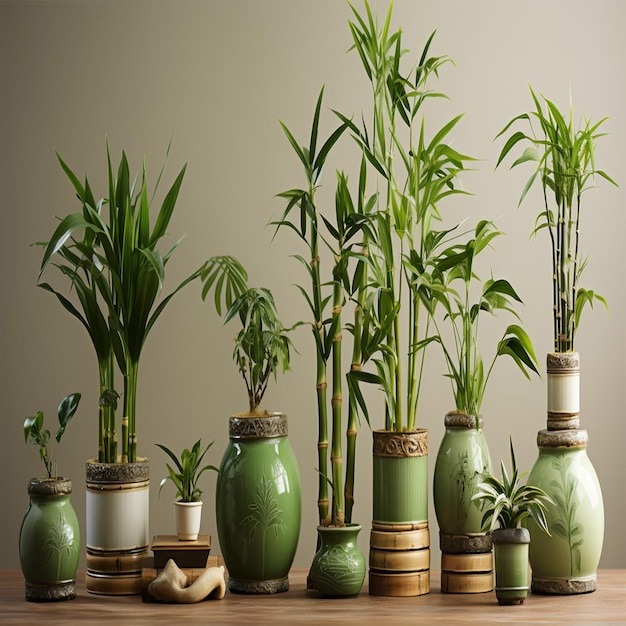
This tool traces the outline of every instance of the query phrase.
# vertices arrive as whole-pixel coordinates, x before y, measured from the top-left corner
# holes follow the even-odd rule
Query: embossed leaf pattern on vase
[[[581,548],[584,542],[584,528],[582,524],[576,521],[578,504],[576,498],[578,482],[575,476],[570,471],[572,458],[554,457],[552,461],[553,468],[559,473],[560,480],[554,480],[549,483],[552,488],[552,497],[557,505],[557,510],[562,516],[553,520],[550,527],[552,532],[563,539],[568,543],[570,556],[570,576],[579,575],[581,568]]]
[[[247,526],[249,531],[248,540],[251,544],[254,540],[258,530],[261,534],[262,542],[261,554],[262,560],[261,572],[265,576],[265,568],[266,536],[268,531],[272,530],[276,538],[287,529],[282,518],[283,512],[278,505],[277,499],[273,496],[273,482],[266,480],[264,474],[257,486],[255,501],[249,504],[248,507],[251,513],[242,520],[242,525]]]
[[[76,539],[72,526],[67,523],[60,513],[55,524],[50,526],[49,531],[50,533],[43,547],[43,551],[47,553],[47,564],[50,564],[53,559],[56,559],[57,580],[62,580],[62,574],[61,570],[66,561],[63,557],[69,559],[79,551],[79,545]]]

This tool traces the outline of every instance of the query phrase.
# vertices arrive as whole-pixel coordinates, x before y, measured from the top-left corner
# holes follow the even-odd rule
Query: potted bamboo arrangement
[[[490,530],[493,536],[496,582],[496,594],[499,604],[510,605],[521,605],[528,594],[528,550],[530,542],[530,534],[522,524],[527,518],[532,520],[546,533],[550,535],[546,519],[547,504],[554,504],[543,490],[529,484],[521,484],[521,480],[529,472],[518,472],[513,446],[511,438],[510,442],[511,470],[510,476],[501,460],[501,481],[490,474],[484,477],[472,499],[479,503],[483,512],[482,525]]]
[[[177,498],[174,502],[175,519],[177,536],[180,541],[196,541],[200,530],[203,503],[201,498],[202,492],[198,486],[198,480],[203,473],[208,470],[218,471],[218,467],[208,464],[201,467],[202,460],[214,442],[210,443],[201,451],[201,438],[189,449],[185,448],[179,457],[163,444],[155,444],[165,452],[174,463],[174,467],[166,463],[168,474],[161,481],[159,487],[159,494],[166,483],[170,481],[174,484]]]
[[[429,273],[449,240],[450,233],[433,228],[440,218],[440,204],[446,197],[464,194],[458,179],[472,159],[451,147],[449,137],[463,116],[457,115],[428,137],[423,106],[433,98],[446,97],[429,86],[451,58],[429,55],[435,33],[430,35],[418,59],[407,61],[401,30],[391,31],[392,2],[381,26],[366,0],[362,14],[351,6],[354,19],[349,24],[353,42],[372,90],[372,107],[360,128],[344,115],[340,116],[360,146],[365,163],[375,179],[376,195],[375,215],[367,245],[369,296],[358,340],[375,367],[374,371],[362,369],[350,372],[350,390],[369,421],[369,414],[359,390],[360,383],[375,384],[384,391],[384,428],[373,432],[373,528],[371,536],[369,590],[374,595],[420,595],[429,591],[428,466],[428,432],[418,426],[418,405],[427,346],[433,341],[429,319],[430,294]],[[391,551],[398,545],[406,546],[402,554]]]
[[[531,521],[529,525],[532,538],[530,556],[533,573],[532,590],[540,593],[573,594],[594,591],[596,587],[596,572],[602,549],[604,530],[604,513],[601,490],[596,473],[586,454],[588,432],[580,428],[580,356],[575,350],[575,339],[583,310],[597,301],[607,306],[604,297],[580,285],[580,278],[588,262],[579,245],[583,196],[597,176],[615,185],[615,181],[595,165],[596,142],[602,135],[600,129],[606,118],[594,123],[586,119],[576,126],[572,104],[565,114],[549,99],[537,96],[531,87],[534,109],[513,118],[497,136],[505,135],[516,124],[527,124],[528,132],[518,130],[509,134],[500,153],[496,168],[518,144],[527,146],[511,167],[534,161],[537,165],[524,187],[519,201],[520,205],[536,181],[541,185],[543,202],[537,216],[534,234],[547,230],[551,246],[550,274],[552,278],[554,351],[547,354],[547,429],[538,432],[539,457],[529,477],[529,482],[543,488],[555,502],[548,507],[547,520],[554,534],[550,535]]]
[[[286,125],[282,124],[283,131],[304,169],[306,184],[305,188],[293,188],[278,195],[288,202],[281,217],[272,223],[278,230],[287,230],[296,234],[306,250],[306,256],[295,256],[306,269],[309,279],[309,286],[297,285],[311,312],[310,325],[315,345],[316,365],[315,391],[317,404],[318,438],[318,533],[317,548],[307,582],[308,589],[316,589],[324,597],[344,597],[358,594],[364,581],[365,563],[355,540],[362,527],[353,521],[358,406],[354,393],[350,392],[348,405],[343,401],[345,372],[342,361],[345,345],[344,331],[347,326],[353,335],[350,372],[360,371],[371,355],[361,341],[368,290],[367,265],[367,239],[372,236],[371,227],[375,197],[366,199],[366,170],[364,158],[361,163],[356,200],[354,199],[345,173],[338,171],[336,177],[334,212],[319,209],[317,193],[326,161],[333,147],[348,127],[345,122],[339,124],[320,146],[318,134],[324,91],[323,87],[317,99],[308,145],[300,145]],[[349,300],[354,303],[354,317],[347,324],[342,310]],[[329,382],[331,386],[330,398],[327,390]],[[335,560],[326,558],[331,552]]]
[[[141,592],[141,564],[148,551],[149,540],[148,529],[149,461],[137,453],[136,416],[137,384],[141,352],[150,331],[172,297],[189,282],[199,276],[199,271],[190,275],[171,293],[157,302],[165,280],[165,268],[179,242],[163,254],[158,247],[165,235],[175,208],[186,167],[182,168],[164,198],[151,228],[151,212],[145,163],[138,184],[131,178],[127,158],[123,151],[118,167],[114,169],[107,144],[108,197],[96,202],[88,178],[83,184],[58,154],[59,163],[75,190],[82,207],[80,212],[69,214],[61,220],[45,247],[39,278],[53,264],[68,281],[70,298],[48,283],[40,282],[39,286],[55,295],[64,308],[83,325],[89,334],[97,356],[99,377],[98,457],[87,461],[87,589],[91,592],[105,594],[133,594]],[[115,383],[116,363],[123,378],[123,416],[121,420],[121,450],[118,449],[117,404],[120,396]]]
[[[237,317],[242,327],[236,336],[233,357],[247,389],[249,411],[232,415],[229,420],[229,441],[221,462],[216,489],[216,517],[219,540],[229,577],[228,587],[234,593],[264,594],[288,591],[289,585],[288,574],[294,558],[300,533],[301,509],[300,477],[296,459],[288,439],[287,417],[284,413],[267,411],[260,408],[269,381],[289,369],[291,341],[287,334],[291,329],[285,328],[279,319],[274,299],[269,289],[247,287],[247,272],[233,256],[217,256],[208,260],[202,271],[203,300],[213,288],[215,307],[219,316],[225,308],[225,323]]]
[[[30,601],[54,601],[75,599],[76,595],[76,573],[79,561],[80,545],[80,529],[77,517],[70,499],[72,484],[69,478],[57,475],[57,461],[51,457],[49,446],[51,433],[44,425],[44,414],[39,410],[35,416],[26,418],[23,426],[25,442],[38,446],[40,457],[46,469],[46,476],[30,479],[28,486],[30,502],[20,528],[19,545],[20,562],[25,581],[25,598]],[[54,436],[58,444],[78,408],[81,397],[81,393],[73,393],[63,398],[57,409],[59,428]]]
[[[494,239],[502,234],[492,222],[483,220],[478,223],[471,238],[464,243],[456,243],[446,249],[436,264],[432,275],[431,292],[436,303],[443,309],[443,321],[431,311],[431,319],[436,330],[435,341],[442,345],[456,408],[445,416],[445,433],[436,459],[434,475],[434,504],[440,531],[440,546],[442,553],[442,592],[486,592],[493,588],[491,532],[484,532],[479,507],[472,499],[478,485],[490,472],[490,456],[483,430],[481,408],[488,382],[497,359],[509,355],[528,379],[530,371],[537,373],[537,363],[531,340],[519,324],[510,324],[504,332],[488,365],[484,363],[479,346],[479,322],[486,312],[493,315],[503,311],[518,317],[513,307],[522,301],[508,280],[491,278],[481,283],[475,269],[477,256],[490,246]],[[444,322],[449,326],[448,333],[443,327]],[[477,298],[474,292],[477,287],[479,291]]]

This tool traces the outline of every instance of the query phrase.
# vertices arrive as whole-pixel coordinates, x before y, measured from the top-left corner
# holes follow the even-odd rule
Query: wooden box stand
[[[179,541],[176,535],[156,535],[153,540],[152,545],[152,549],[154,556],[154,564],[157,569],[162,569],[169,559],[173,559],[179,568],[205,568],[210,551],[211,545],[211,539],[209,535],[199,535],[196,541]]]

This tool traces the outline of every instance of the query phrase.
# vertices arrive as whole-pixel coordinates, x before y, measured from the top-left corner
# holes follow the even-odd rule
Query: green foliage
[[[25,443],[30,443],[39,447],[39,451],[40,457],[45,466],[48,478],[52,478],[52,473],[54,468],[56,474],[56,463],[50,456],[48,445],[51,434],[49,430],[44,428],[44,415],[42,411],[38,411],[35,416],[26,418],[23,425]],[[65,433],[66,428],[76,412],[81,398],[81,393],[73,393],[63,398],[60,403],[57,409],[57,415],[59,424],[59,428],[54,436],[58,444]]]
[[[174,461],[175,469],[168,463],[165,463],[169,474],[161,480],[159,488],[159,495],[164,485],[170,480],[176,488],[176,497],[182,502],[195,502],[200,501],[202,492],[197,485],[200,476],[207,470],[219,471],[217,467],[210,465],[201,466],[203,458],[214,442],[209,443],[201,452],[201,439],[199,439],[190,450],[185,448],[179,458],[168,448],[161,444],[155,444],[160,448]]]
[[[521,480],[528,472],[518,473],[513,446],[511,438],[510,443],[511,467],[510,476],[501,460],[501,466],[502,482],[493,476],[486,476],[478,486],[478,492],[471,498],[480,502],[484,511],[482,522],[482,528],[492,530],[499,528],[518,528],[522,526],[522,522],[527,518],[533,519],[546,533],[550,534],[546,520],[547,504],[554,504],[550,497],[540,488],[526,484],[522,485]]]
[[[233,358],[245,383],[248,395],[250,413],[258,412],[258,408],[266,391],[269,380],[273,376],[276,380],[279,369],[283,373],[289,369],[291,341],[287,334],[292,328],[285,328],[279,319],[274,299],[270,291],[264,288],[247,288],[247,273],[238,260],[231,256],[216,256],[206,262],[200,276],[204,283],[202,297],[204,301],[212,288],[214,289],[214,301],[217,313],[221,315],[223,303],[228,309],[225,314],[225,324],[235,317],[239,318],[242,328],[236,336]]]
[[[350,24],[354,49],[358,54],[372,91],[372,116],[364,115],[361,128],[344,116],[339,116],[349,127],[375,177],[377,189],[376,218],[373,222],[374,235],[367,241],[370,272],[370,293],[366,299],[368,306],[360,340],[365,350],[378,353],[375,359],[376,372],[355,372],[349,385],[353,397],[367,417],[367,408],[358,389],[359,382],[376,383],[384,391],[386,410],[385,428],[399,431],[415,429],[425,349],[433,340],[429,332],[430,272],[438,256],[442,253],[448,233],[435,231],[434,223],[440,220],[439,205],[446,197],[467,193],[459,185],[459,176],[473,159],[452,148],[449,137],[463,116],[458,114],[429,136],[423,111],[425,103],[434,98],[448,98],[445,94],[430,88],[431,82],[439,77],[440,69],[452,61],[448,56],[429,56],[435,33],[430,35],[418,59],[406,63],[407,50],[402,46],[402,30],[391,31],[392,2],[381,27],[366,0],[361,14],[350,4],[354,17]],[[403,371],[404,355],[408,355],[406,375]]]
[[[596,175],[615,185],[615,181],[603,171],[595,167],[595,144],[603,134],[598,131],[607,118],[594,123],[586,118],[576,127],[572,103],[568,115],[561,112],[553,102],[544,97],[539,98],[530,87],[535,110],[515,116],[496,137],[504,135],[517,121],[528,125],[530,134],[517,130],[508,136],[498,158],[496,168],[518,144],[527,144],[524,150],[510,168],[532,161],[538,163],[524,187],[519,201],[520,205],[538,177],[542,188],[544,205],[537,216],[534,234],[546,229],[550,235],[553,284],[553,322],[555,351],[560,352],[573,350],[575,336],[584,306],[598,300],[606,306],[606,301],[593,291],[579,287],[579,280],[587,261],[580,253],[579,242],[582,194],[594,184]]]
[[[62,259],[56,266],[70,282],[70,290],[76,294],[81,309],[47,283],[40,283],[41,287],[55,294],[63,306],[83,324],[89,333],[97,355],[100,375],[100,396],[99,461],[115,463],[117,454],[113,380],[115,359],[124,379],[124,417],[122,423],[122,461],[136,461],[136,398],[138,367],[142,349],[153,326],[172,297],[187,284],[199,276],[199,270],[190,275],[171,293],[156,303],[165,281],[165,268],[180,240],[164,253],[157,246],[165,236],[178,198],[186,167],[183,167],[163,199],[151,229],[151,203],[149,199],[145,162],[139,183],[130,176],[128,161],[124,152],[116,169],[112,164],[107,143],[108,197],[96,202],[87,177],[84,186],[65,162],[57,155],[62,168],[73,186],[82,205],[82,212],[71,214],[62,219],[45,247],[40,270],[40,277],[54,257]],[[154,194],[163,173],[161,169]]]
[[[479,416],[488,380],[498,357],[506,355],[511,357],[525,376],[529,378],[529,370],[538,373],[537,361],[531,341],[526,332],[517,324],[509,325],[500,339],[489,367],[485,369],[479,346],[479,324],[482,312],[494,315],[499,311],[505,311],[518,318],[513,305],[523,302],[508,280],[491,278],[483,282],[477,301],[473,299],[472,285],[479,280],[474,270],[474,263],[478,254],[489,247],[492,240],[501,235],[492,222],[482,220],[476,227],[472,238],[465,243],[454,244],[445,250],[435,264],[430,290],[434,303],[441,305],[452,332],[452,340],[444,339],[448,336],[440,330],[441,322],[432,317],[438,333],[432,339],[442,345],[455,398],[456,408],[470,415]]]

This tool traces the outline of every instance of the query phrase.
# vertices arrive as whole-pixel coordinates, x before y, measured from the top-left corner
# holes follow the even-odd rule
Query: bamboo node
[[[318,448],[318,450],[324,450],[328,449],[328,445],[329,445],[327,441],[323,442],[318,442],[317,446]]]
[[[318,391],[321,390],[325,390],[327,387],[327,383],[325,382],[320,382],[322,383],[317,383],[316,388]]]
[[[332,397],[331,402],[331,406],[334,407],[342,404],[342,396],[341,394],[337,394]]]

